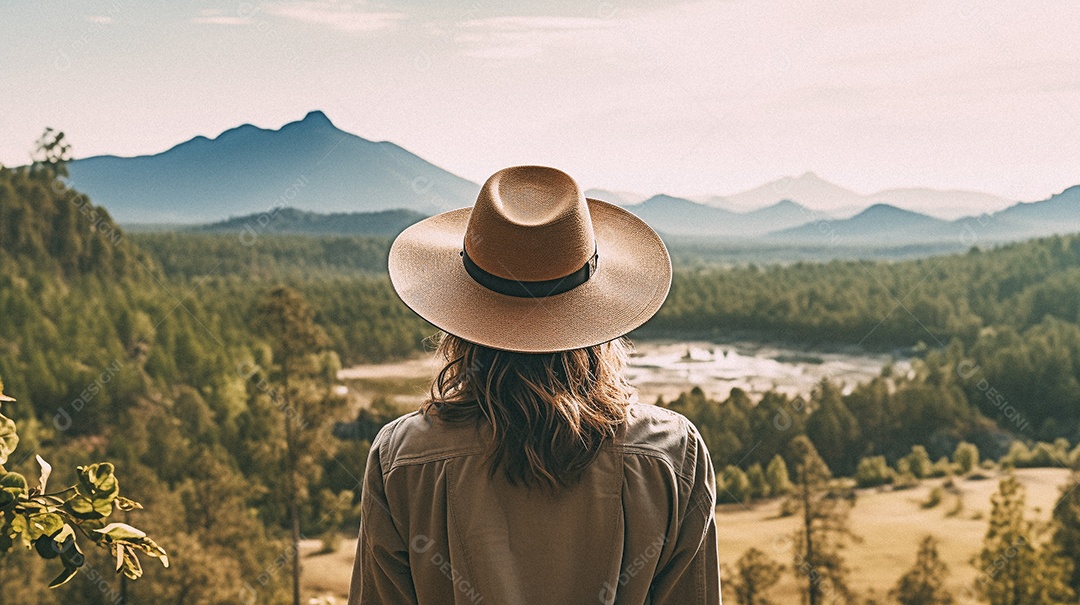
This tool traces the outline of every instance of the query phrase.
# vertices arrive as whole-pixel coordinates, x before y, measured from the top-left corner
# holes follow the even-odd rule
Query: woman
[[[422,408],[385,426],[371,446],[362,495],[362,522],[349,603],[487,604],[720,604],[713,466],[699,433],[682,415],[637,401],[623,375],[628,346],[621,337],[650,318],[666,299],[671,277],[670,260],[663,242],[644,222],[617,206],[585,198],[574,180],[558,170],[536,166],[502,169],[485,183],[474,206],[427,218],[404,231],[391,246],[389,267],[392,283],[405,304],[443,331],[437,353],[447,360]]]

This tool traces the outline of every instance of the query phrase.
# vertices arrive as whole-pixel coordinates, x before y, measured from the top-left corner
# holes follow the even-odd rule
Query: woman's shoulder
[[[668,435],[685,437],[697,431],[692,423],[683,415],[677,412],[658,405],[639,402],[635,401],[628,406],[627,415],[627,440],[647,439],[659,435]]]
[[[391,421],[380,430],[372,443],[372,452],[377,450],[384,475],[397,466],[423,463],[482,452],[484,447],[480,437],[480,429],[475,423],[463,422],[446,422],[432,415],[414,411]]]
[[[669,461],[679,472],[688,452],[701,438],[696,428],[686,417],[679,413],[653,404],[634,402],[628,408],[627,418],[624,428],[612,443],[615,448],[622,451],[657,456]]]

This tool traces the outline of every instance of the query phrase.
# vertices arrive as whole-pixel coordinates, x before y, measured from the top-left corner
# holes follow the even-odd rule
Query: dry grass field
[[[931,509],[922,507],[933,487],[941,484],[943,480],[927,480],[916,488],[900,491],[859,490],[856,504],[851,513],[851,526],[860,541],[849,546],[846,553],[847,562],[852,569],[852,587],[862,593],[872,590],[881,597],[913,563],[918,542],[929,533],[940,539],[940,553],[949,566],[949,587],[956,595],[963,595],[979,573],[969,562],[981,545],[990,508],[990,497],[998,485],[995,477],[988,480],[957,480],[963,507],[956,513],[957,495],[946,494],[941,503]],[[717,508],[721,564],[732,565],[747,548],[756,547],[788,566],[781,581],[771,593],[777,603],[799,603],[795,577],[791,570],[791,543],[789,537],[796,528],[797,519],[779,517],[780,501],[773,500],[756,503],[746,508],[739,505],[725,505]],[[309,594],[346,596],[356,541],[348,538],[335,553],[304,557],[304,581]],[[1021,469],[1015,472],[1027,491],[1027,503],[1031,518],[1047,519],[1068,473],[1061,469]],[[312,553],[320,547],[316,540],[304,544],[307,552]],[[959,600],[958,605],[973,602],[968,598]]]
[[[856,504],[850,513],[851,529],[862,541],[850,545],[845,555],[852,572],[852,587],[862,594],[873,588],[879,596],[884,596],[902,574],[913,564],[918,543],[926,534],[932,534],[940,540],[940,554],[949,566],[949,590],[960,596],[964,588],[971,586],[979,572],[969,561],[980,548],[987,526],[991,497],[999,482],[994,478],[982,480],[956,480],[964,508],[954,514],[958,496],[946,494],[941,503],[932,508],[923,508],[932,488],[943,483],[941,479],[924,481],[916,488],[898,491],[859,490]],[[731,566],[747,548],[755,546],[789,567],[772,593],[778,603],[799,603],[794,576],[791,570],[792,549],[789,538],[796,526],[796,519],[779,517],[780,502],[774,501],[746,508],[736,505],[725,505],[717,508],[721,563]],[[1027,491],[1027,502],[1030,518],[1048,519],[1061,485],[1067,480],[1068,472],[1062,469],[1020,469],[1015,473]],[[972,601],[960,599],[959,605]]]

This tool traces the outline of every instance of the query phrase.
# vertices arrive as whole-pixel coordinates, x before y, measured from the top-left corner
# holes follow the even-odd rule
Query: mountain
[[[745,210],[764,207],[784,199],[792,200],[821,214],[838,218],[851,215],[874,204],[888,205],[949,220],[982,213],[992,213],[1005,208],[1015,201],[983,192],[960,190],[939,190],[928,188],[894,188],[867,195],[863,195],[828,182],[811,171],[797,177],[787,177],[773,181],[749,190],[721,197],[714,197],[715,203],[711,203],[704,198],[697,198],[702,202],[730,209]]]
[[[772,181],[746,191],[723,196],[731,207],[746,211],[766,207],[782,200],[791,200],[816,211],[828,213],[852,213],[867,206],[860,194],[829,182],[812,172],[807,172],[798,177],[787,177]]]
[[[626,206],[640,203],[648,196],[626,191],[618,191],[592,188],[584,191],[584,195],[588,198],[596,199],[621,206]]]
[[[698,203],[687,199],[664,195],[657,195],[639,204],[625,207],[651,225],[656,230],[667,235],[742,238],[758,236],[777,230],[803,224],[813,219],[813,213],[805,207],[787,200],[750,212],[740,213]]]
[[[730,201],[721,196],[713,195],[705,195],[701,196],[691,196],[687,198],[695,202],[706,205],[733,211],[738,211],[738,208],[734,208]]]
[[[670,235],[725,235],[731,232],[731,224],[736,214],[728,211],[704,205],[685,199],[661,194],[652,197],[638,204],[625,207],[659,232]]]
[[[886,190],[863,197],[867,202],[886,204],[950,220],[982,213],[992,213],[1003,209],[1016,202],[984,192],[960,190],[938,190],[926,188],[899,188]]]
[[[192,228],[193,231],[222,233],[235,232],[242,237],[251,237],[262,233],[278,234],[357,235],[394,237],[410,225],[428,216],[411,210],[388,210],[366,213],[343,213],[321,214],[290,208],[283,208],[276,211],[231,218],[227,220]]]
[[[948,221],[884,204],[875,204],[850,218],[837,220],[818,219],[800,226],[771,233],[769,238],[790,243],[826,245],[838,244],[882,246],[932,242],[942,238],[950,225]]]
[[[225,131],[211,140],[201,135],[155,155],[131,157],[97,156],[71,161],[69,185],[86,193],[121,223],[201,223],[288,207],[322,213],[369,212],[402,208],[424,214],[472,204],[480,186],[454,175],[389,142],[374,142],[338,129],[321,111],[314,111],[274,131],[247,124]]]
[[[1080,185],[1069,188],[1043,201],[1028,203],[1018,203],[990,216],[974,217],[966,221],[977,234],[983,233],[990,238],[1007,237],[1011,239],[1068,233],[1080,231]]]

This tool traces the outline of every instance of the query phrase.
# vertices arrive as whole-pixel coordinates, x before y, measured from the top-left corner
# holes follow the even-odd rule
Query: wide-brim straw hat
[[[544,353],[576,349],[608,342],[639,327],[659,310],[672,283],[669,252],[656,232],[635,215],[613,204],[586,198],[572,177],[556,169],[537,166],[522,166],[503,169],[486,180],[473,207],[449,211],[420,221],[407,228],[395,239],[389,254],[389,274],[395,290],[407,306],[439,329],[468,341],[496,349],[530,353]]]

